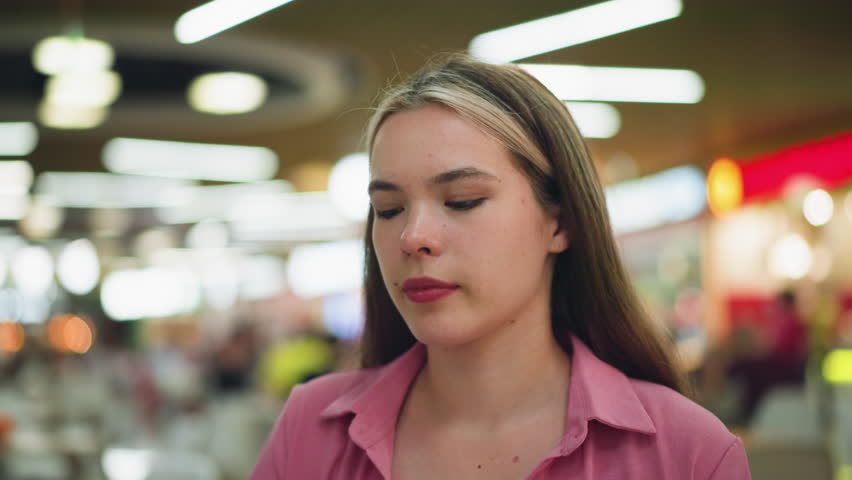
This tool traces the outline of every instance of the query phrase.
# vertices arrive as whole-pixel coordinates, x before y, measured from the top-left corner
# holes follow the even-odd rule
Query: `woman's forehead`
[[[499,170],[511,166],[511,156],[506,148],[497,140],[449,108],[436,105],[429,105],[417,109],[394,113],[384,121],[377,133],[371,157],[371,172],[373,176],[395,173],[401,170],[420,169],[433,172],[469,167],[479,168],[483,170]]]

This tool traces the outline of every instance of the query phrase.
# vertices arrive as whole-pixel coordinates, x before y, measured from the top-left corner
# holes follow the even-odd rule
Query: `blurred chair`
[[[211,458],[198,454],[186,452],[165,452],[159,451],[152,458],[151,469],[145,480],[220,480],[220,473],[216,464]]]
[[[749,463],[753,480],[830,480],[834,477],[828,452],[825,446],[818,445],[808,446],[801,445],[795,446],[787,446],[776,444],[748,446],[747,450]]]
[[[758,407],[750,427],[752,437],[761,442],[783,443],[789,445],[819,445],[825,443],[824,436],[819,422],[818,408],[813,399],[808,396],[804,388],[798,387],[776,387],[768,393]]]
[[[218,467],[211,457],[193,452],[156,450],[116,446],[110,446],[104,452],[102,459],[103,470],[108,480],[221,480],[221,474]]]
[[[69,471],[67,463],[63,456],[49,452],[30,452],[26,453],[14,452],[8,456],[5,462],[4,480],[66,480],[69,476]]]
[[[763,400],[758,407],[751,425],[747,447],[747,451],[753,480],[831,480],[833,476],[832,462],[825,433],[821,429],[817,401],[803,387],[775,387]]]

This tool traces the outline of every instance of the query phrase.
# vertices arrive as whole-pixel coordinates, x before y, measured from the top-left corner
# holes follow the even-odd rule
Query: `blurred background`
[[[755,479],[850,479],[852,469],[852,220],[852,2],[822,0],[614,0],[460,1],[404,2],[386,0],[200,1],[3,0],[0,14],[0,478],[13,480],[245,479],[292,385],[353,364],[363,317],[360,290],[367,165],[361,140],[367,118],[380,90],[411,73],[437,53],[465,50],[489,61],[520,63],[566,102],[593,152],[623,255],[652,316],[670,332],[693,379],[697,399],[745,440]]]

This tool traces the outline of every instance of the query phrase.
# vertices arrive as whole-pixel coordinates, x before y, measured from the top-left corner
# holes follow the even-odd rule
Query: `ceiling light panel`
[[[524,69],[540,81],[560,99],[574,101],[644,102],[649,103],[678,103],[693,104],[699,102],[704,96],[704,82],[697,73],[689,70],[646,68],[595,67],[575,65],[533,64],[518,64]]]
[[[30,122],[0,122],[0,156],[25,156],[30,154],[35,148],[38,142],[38,131],[35,125]]]
[[[606,2],[478,35],[471,42],[469,49],[473,55],[483,60],[496,63],[510,62],[598,39],[656,23],[679,16],[682,10],[681,0],[612,0]]]
[[[177,20],[174,31],[175,36],[180,43],[195,43],[235,26],[278,7],[288,3],[293,0],[254,0],[250,1],[238,0],[214,0],[186,12]]]
[[[621,116],[616,108],[606,103],[584,102],[564,102],[574,120],[577,127],[582,135],[587,138],[610,138],[616,134],[619,130],[621,125]]]
[[[193,143],[131,138],[114,138],[105,145],[103,152],[103,162],[109,172],[204,180],[242,182],[268,180],[276,175],[278,168],[278,158],[275,152],[265,147]]]

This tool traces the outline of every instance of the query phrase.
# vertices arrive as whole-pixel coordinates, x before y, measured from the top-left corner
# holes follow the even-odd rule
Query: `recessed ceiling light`
[[[46,75],[55,75],[72,70],[92,71],[107,70],[111,68],[114,60],[114,53],[112,47],[105,42],[90,38],[76,38],[64,36],[50,36],[38,42],[33,51],[33,64],[37,71]]]
[[[191,106],[198,111],[214,114],[236,114],[250,112],[262,105],[268,94],[268,88],[265,81],[256,75],[237,72],[222,72],[202,75],[193,80],[188,90],[188,99]]]

